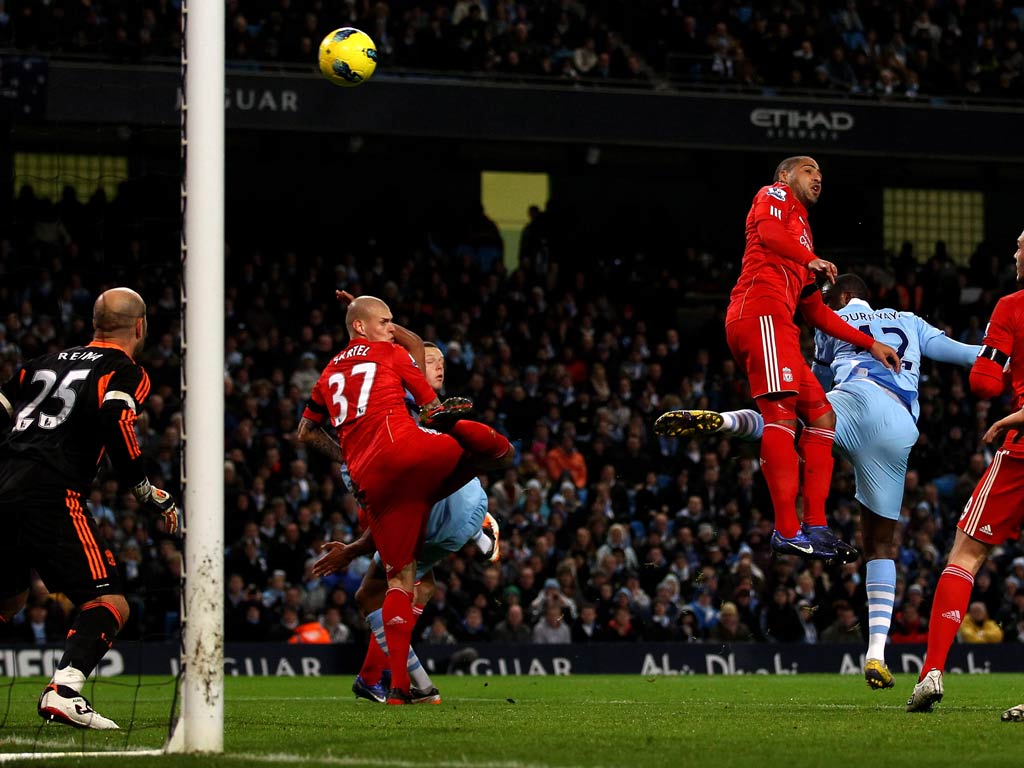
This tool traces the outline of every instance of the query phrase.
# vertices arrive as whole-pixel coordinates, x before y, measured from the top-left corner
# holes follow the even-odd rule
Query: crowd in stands
[[[761,4],[743,0],[710,3],[620,0],[590,4],[579,0],[378,0],[348,0],[327,6],[319,0],[230,0],[226,6],[227,56],[232,67],[256,67],[287,63],[314,64],[319,40],[335,27],[356,26],[376,40],[383,69],[441,70],[557,78],[576,83],[611,81],[646,85],[700,83],[750,89],[821,89],[843,94],[886,99],[942,96],[1017,99],[1022,95],[1021,73],[1024,62],[1021,28],[1024,4],[1019,2],[835,0],[826,3],[784,2]],[[99,56],[119,61],[140,62],[177,58],[180,44],[179,4],[162,0],[29,0],[0,13],[0,43],[20,51]]]
[[[302,625],[319,624],[332,642],[357,643],[367,637],[353,597],[369,561],[361,558],[340,574],[317,580],[309,571],[324,540],[350,541],[359,534],[357,504],[339,479],[339,468],[295,439],[298,419],[318,371],[348,341],[333,287],[385,298],[398,321],[439,346],[447,356],[446,394],[471,396],[480,419],[508,435],[519,446],[517,467],[482,480],[503,530],[501,561],[491,566],[471,544],[436,568],[438,586],[417,627],[416,642],[773,641],[798,643],[860,641],[866,625],[863,562],[842,567],[771,556],[772,512],[754,444],[722,438],[691,442],[654,437],[655,417],[671,407],[734,409],[752,405],[723,340],[722,305],[703,319],[681,312],[711,287],[726,291],[736,275],[694,247],[662,264],[638,261],[613,276],[599,263],[582,270],[559,269],[570,257],[549,245],[571,241],[550,229],[559,225],[540,212],[528,227],[515,270],[489,258],[498,240],[481,237],[480,221],[452,241],[382,260],[230,249],[227,266],[225,398],[226,618],[228,641],[288,641]],[[127,283],[149,301],[150,341],[142,360],[154,384],[137,426],[153,483],[179,495],[181,431],[178,260],[151,241],[123,201],[94,198],[86,209],[69,192],[56,208],[25,189],[18,199],[0,266],[0,379],[14,374],[23,359],[89,340],[92,301],[102,288]],[[924,639],[931,598],[961,507],[992,456],[978,438],[1005,407],[1004,401],[978,402],[970,395],[965,370],[927,363],[922,371],[920,439],[911,456],[902,514],[892,643]],[[918,260],[910,250],[861,270],[876,291],[875,305],[912,309],[962,340],[977,343],[996,299],[1014,288],[1010,259],[977,255],[971,268],[954,265],[938,246],[936,255]],[[114,551],[134,609],[126,637],[164,638],[176,632],[181,543],[140,512],[125,488],[105,471],[87,503]],[[977,576],[964,641],[1024,641],[1024,557],[1013,544],[998,549]],[[7,629],[8,636],[32,642],[62,637],[67,605],[36,583],[29,609]],[[859,541],[851,466],[838,460],[828,506],[834,528],[850,542]]]

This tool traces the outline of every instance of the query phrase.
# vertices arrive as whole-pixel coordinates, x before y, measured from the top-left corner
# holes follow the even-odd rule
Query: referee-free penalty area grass
[[[898,675],[896,689],[872,692],[860,677],[835,675],[634,677],[630,676],[519,677],[434,677],[445,701],[441,706],[387,707],[353,699],[350,678],[230,678],[226,679],[224,756],[117,756],[119,766],[367,766],[371,768],[540,768],[566,766],[649,768],[684,766],[730,767],[901,766],[1024,766],[1024,723],[1002,723],[1001,710],[1024,701],[1024,675],[946,675],[946,698],[931,715],[906,714],[903,705],[915,681],[911,675]],[[123,732],[78,731],[58,725],[41,726],[34,708],[43,682],[41,678],[0,687],[0,707],[7,711],[0,730],[0,753],[98,751],[158,748],[164,739],[173,686],[165,678],[117,679],[85,687],[97,710],[121,723]],[[17,759],[16,765],[112,766],[111,757],[85,758],[65,754],[51,761]]]

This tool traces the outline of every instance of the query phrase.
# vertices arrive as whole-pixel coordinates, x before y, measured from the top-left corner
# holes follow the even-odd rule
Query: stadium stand
[[[503,519],[505,548],[500,565],[491,567],[468,548],[439,568],[440,588],[417,629],[418,642],[445,643],[469,637],[529,637],[516,626],[543,622],[546,601],[557,599],[575,641],[692,640],[750,635],[755,641],[806,642],[822,636],[835,619],[833,605],[842,600],[863,616],[866,595],[856,565],[836,569],[772,559],[768,546],[770,506],[752,445],[725,439],[679,442],[655,438],[650,425],[666,408],[746,408],[750,400],[722,341],[722,294],[734,280],[733,267],[693,246],[664,266],[638,259],[581,269],[554,266],[572,264],[564,220],[541,213],[532,223],[514,272],[493,261],[485,222],[471,220],[445,240],[429,240],[426,231],[408,235],[419,246],[376,256],[369,245],[358,259],[315,251],[273,252],[229,248],[225,390],[227,401],[225,476],[228,639],[286,641],[308,620],[324,622],[334,642],[356,642],[367,636],[353,599],[365,561],[330,579],[314,580],[308,572],[320,542],[357,535],[357,507],[330,464],[295,440],[295,428],[313,378],[345,338],[342,315],[330,294],[334,286],[385,297],[399,320],[443,348],[449,361],[447,393],[473,397],[480,418],[517,441],[521,458],[516,470],[487,479],[491,508]],[[149,299],[151,339],[144,359],[154,391],[138,424],[153,483],[178,493],[179,400],[177,263],[148,222],[159,199],[123,193],[82,203],[70,193],[55,207],[24,188],[17,199],[0,262],[0,377],[7,378],[26,357],[88,339],[92,300],[103,286],[126,282]],[[921,438],[911,457],[900,529],[896,627],[904,634],[919,632],[959,510],[988,461],[978,437],[1004,406],[979,404],[969,396],[964,372],[933,364],[923,376]],[[962,340],[976,341],[995,300],[1014,285],[1008,258],[992,267],[980,249],[973,267],[953,265],[937,247],[935,255],[903,252],[875,266],[870,276],[879,304],[914,309]],[[133,601],[133,623],[125,635],[157,639],[176,632],[178,544],[159,539],[116,480],[102,479],[88,503],[112,542]],[[982,568],[975,595],[1015,642],[1024,623],[1024,557],[1008,546]],[[60,636],[65,608],[40,590],[31,613],[9,627],[10,639]],[[850,467],[838,461],[828,508],[836,529],[854,542],[857,514]],[[698,296],[709,312],[688,313]],[[584,462],[565,461],[575,450]]]
[[[743,0],[715,3],[618,1],[588,4],[577,0],[449,0],[442,2],[348,0],[327,12],[323,3],[307,0],[235,0],[226,7],[227,57],[235,68],[312,67],[320,38],[336,26],[356,26],[376,40],[385,67],[392,72],[404,70],[471,73],[475,77],[555,78],[581,83],[613,83],[643,87],[710,88],[770,93],[817,90],[837,95],[884,99],[1020,99],[1023,61],[1021,26],[1024,7],[1019,3],[971,3],[954,0],[924,4],[841,0],[824,3],[782,3],[763,6]],[[177,62],[180,36],[176,4],[148,0],[139,2],[58,0],[19,3],[0,17],[0,49],[136,63]]]

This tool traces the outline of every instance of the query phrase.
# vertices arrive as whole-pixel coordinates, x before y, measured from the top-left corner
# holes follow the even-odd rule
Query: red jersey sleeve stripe
[[[91,575],[95,581],[107,578],[107,572],[94,536],[91,531],[86,520],[76,492],[68,490],[66,498],[66,503],[75,529],[89,564]]]

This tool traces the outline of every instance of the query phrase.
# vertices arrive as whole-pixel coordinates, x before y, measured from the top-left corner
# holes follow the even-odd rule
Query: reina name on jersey
[[[79,352],[69,352],[65,351],[57,354],[58,360],[68,360],[75,361],[79,360],[88,361],[95,361],[100,359],[104,356],[102,352],[85,351]]]

